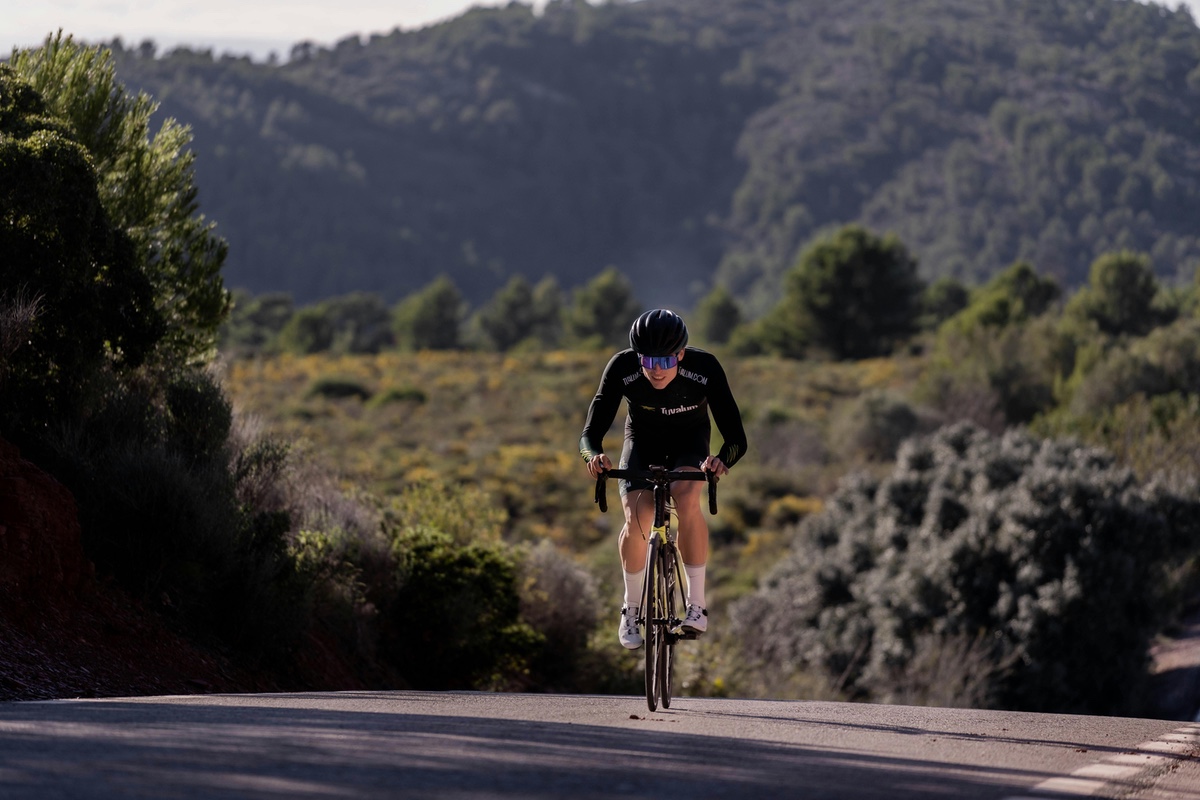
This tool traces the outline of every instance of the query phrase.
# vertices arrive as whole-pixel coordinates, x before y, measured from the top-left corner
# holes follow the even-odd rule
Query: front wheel
[[[645,668],[645,688],[647,704],[650,711],[656,711],[660,692],[658,655],[665,645],[662,635],[663,628],[656,621],[662,618],[659,614],[662,594],[658,585],[658,579],[661,572],[659,565],[659,539],[653,536],[649,542],[642,600],[642,613],[644,618]]]
[[[677,596],[678,571],[674,548],[668,545],[660,550],[657,572],[657,581],[661,612],[661,617],[664,621],[663,633],[658,644],[657,657],[658,662],[657,675],[658,688],[662,706],[666,709],[670,707],[672,692],[673,660],[675,636],[665,632],[669,627],[673,632],[679,623]]]

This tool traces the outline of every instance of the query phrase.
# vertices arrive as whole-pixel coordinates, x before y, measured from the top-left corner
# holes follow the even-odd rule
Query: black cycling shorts
[[[710,453],[710,441],[711,429],[707,424],[670,431],[668,435],[638,435],[627,428],[619,465],[619,469],[645,470],[652,466],[663,466],[669,469],[688,467],[700,468]],[[619,492],[622,497],[632,490],[648,490],[653,488],[648,481],[640,480],[630,481],[622,478],[619,482]]]

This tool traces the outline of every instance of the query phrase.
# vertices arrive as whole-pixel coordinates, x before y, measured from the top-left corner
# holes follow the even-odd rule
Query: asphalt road
[[[398,692],[349,692],[330,694],[202,696],[13,703],[0,703],[0,798],[474,798],[501,797],[563,798],[638,797],[675,798],[997,798],[1076,796],[1200,800],[1200,725],[1173,721],[828,703],[680,698],[671,710],[649,713],[640,697]]]

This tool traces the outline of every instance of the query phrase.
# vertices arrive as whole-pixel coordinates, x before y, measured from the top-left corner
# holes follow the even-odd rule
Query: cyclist
[[[642,470],[656,464],[672,469],[700,469],[722,476],[746,453],[747,441],[740,413],[719,360],[711,353],[687,345],[689,332],[682,318],[671,310],[657,309],[639,315],[630,329],[630,348],[615,354],[605,367],[598,390],[589,407],[579,447],[592,479],[613,466],[603,449],[603,437],[615,419],[622,397],[628,402],[620,469]],[[637,649],[644,643],[637,622],[644,573],[649,529],[653,526],[654,503],[648,482],[620,480],[620,491],[625,521],[618,541],[625,588],[619,628],[619,642],[628,649]],[[679,525],[679,543],[687,576],[688,606],[682,629],[696,635],[706,632],[705,571],[708,554],[708,525],[701,509],[702,481],[678,481],[671,486]],[[710,411],[724,442],[716,455],[710,454]]]

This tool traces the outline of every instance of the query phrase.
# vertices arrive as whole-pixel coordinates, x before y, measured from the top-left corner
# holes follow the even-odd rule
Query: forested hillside
[[[577,286],[609,264],[636,278],[642,298],[685,308],[720,282],[760,314],[777,294],[782,275],[813,235],[850,221],[897,233],[917,258],[924,280],[948,274],[976,284],[1021,258],[1070,287],[1081,285],[1094,258],[1119,248],[1149,253],[1159,277],[1190,279],[1200,257],[1191,211],[1200,191],[1200,32],[1186,10],[1126,0],[869,0],[649,0],[601,4],[556,0],[539,16],[523,5],[479,10],[426,29],[344,40],[330,50],[299,44],[285,65],[185,51],[157,54],[151,42],[117,49],[118,77],[162,102],[161,112],[193,127],[201,203],[230,245],[225,281],[231,288],[289,292],[301,303],[364,289],[396,300],[445,273],[477,304],[516,274]]]

